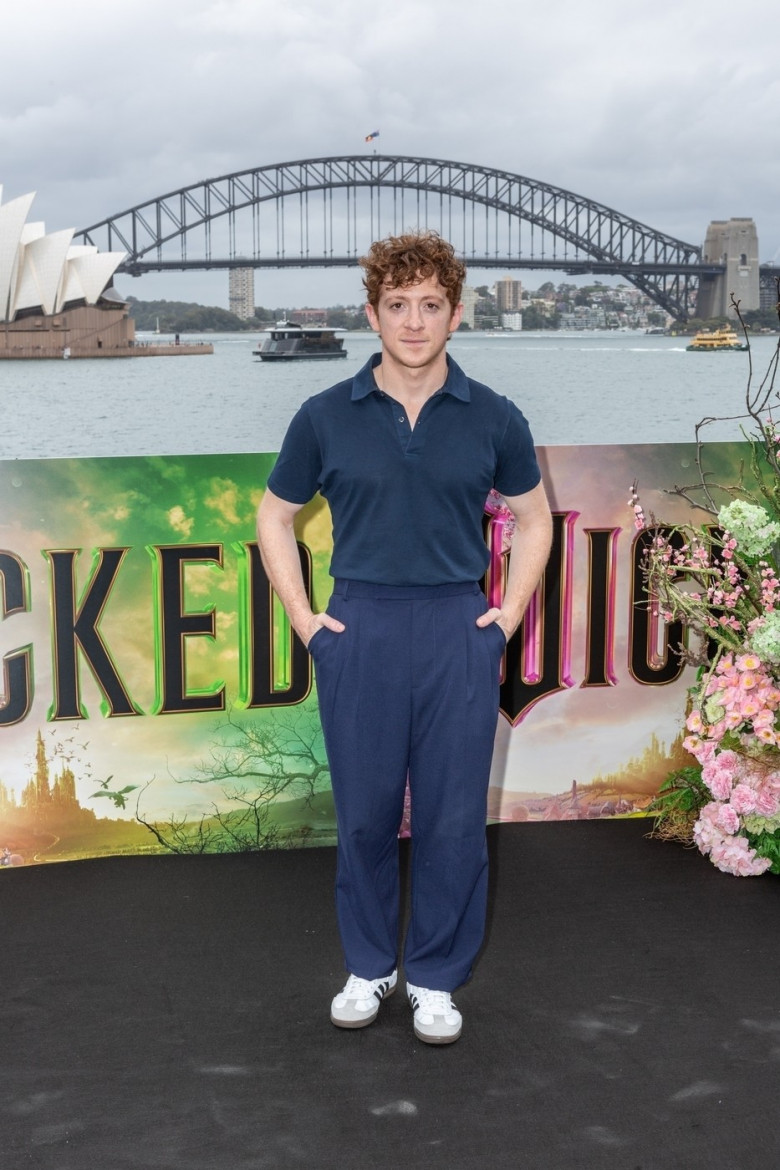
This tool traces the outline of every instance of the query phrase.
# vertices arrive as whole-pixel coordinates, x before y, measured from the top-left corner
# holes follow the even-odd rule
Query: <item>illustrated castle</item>
[[[67,760],[63,760],[61,771],[52,779],[50,765],[46,755],[42,734],[39,729],[36,742],[35,768],[32,777],[23,790],[18,803],[14,792],[0,781],[0,820],[28,820],[32,817],[37,823],[46,823],[50,820],[72,819],[79,818],[94,820],[95,814],[81,805],[77,797],[75,775]]]

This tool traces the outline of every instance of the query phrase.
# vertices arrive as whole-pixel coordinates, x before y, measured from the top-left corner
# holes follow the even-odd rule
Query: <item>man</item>
[[[433,1045],[457,1041],[463,1024],[450,993],[467,980],[483,938],[487,890],[486,800],[497,716],[500,663],[507,641],[518,626],[550,553],[551,519],[527,423],[514,404],[467,377],[445,352],[448,338],[462,320],[460,298],[465,270],[451,246],[432,231],[379,240],[362,261],[369,324],[381,337],[381,349],[357,375],[306,401],[290,425],[258,512],[258,540],[267,575],[313,659],[338,825],[337,912],[349,979],[331,1005],[331,1022],[343,1028],[369,1025],[397,982],[399,895],[397,838],[408,777],[411,794],[412,851],[411,914],[404,950],[404,966],[416,1037]],[[326,613],[314,614],[304,589],[293,525],[297,511],[319,490],[330,505],[333,523],[333,593]],[[489,560],[482,529],[484,504],[492,487],[503,495],[517,522],[503,606],[488,610],[480,584]]]

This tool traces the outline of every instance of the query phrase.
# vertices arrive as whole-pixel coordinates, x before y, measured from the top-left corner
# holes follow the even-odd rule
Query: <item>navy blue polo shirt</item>
[[[330,570],[334,577],[391,585],[438,585],[481,580],[490,559],[482,528],[485,501],[492,487],[505,496],[522,495],[537,486],[541,478],[530,430],[522,413],[509,399],[470,379],[449,356],[447,381],[424,405],[412,429],[401,405],[377,387],[372,370],[382,357],[376,353],[356,375],[305,401],[291,422],[267,485],[275,495],[291,503],[305,505],[318,490],[329,503],[333,524],[333,554]]]

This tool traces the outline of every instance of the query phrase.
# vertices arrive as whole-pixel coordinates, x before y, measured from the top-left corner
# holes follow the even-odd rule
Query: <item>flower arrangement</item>
[[[706,523],[667,525],[646,517],[633,484],[629,503],[646,545],[644,566],[647,591],[655,618],[679,622],[698,639],[698,647],[681,649],[687,660],[698,667],[696,683],[689,690],[684,746],[695,762],[668,777],[652,807],[657,835],[691,841],[722,871],[742,877],[780,871],[780,495],[780,428],[772,417],[780,342],[764,379],[754,393],[750,366],[745,412],[754,428],[745,433],[751,457],[734,485],[716,484],[706,469],[706,452],[700,429],[714,419],[703,420],[696,429],[699,482],[673,491],[709,515]]]

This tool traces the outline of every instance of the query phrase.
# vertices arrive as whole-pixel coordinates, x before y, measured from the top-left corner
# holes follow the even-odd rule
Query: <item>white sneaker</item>
[[[446,1044],[454,1042],[460,1037],[462,1028],[462,1017],[451,1000],[450,993],[418,987],[407,983],[407,995],[414,1012],[414,1029],[417,1039],[430,1044]]]
[[[397,971],[394,970],[389,976],[374,980],[367,980],[350,974],[344,989],[332,999],[330,1019],[333,1024],[343,1028],[360,1028],[371,1024],[377,1016],[381,1001],[396,991]]]

